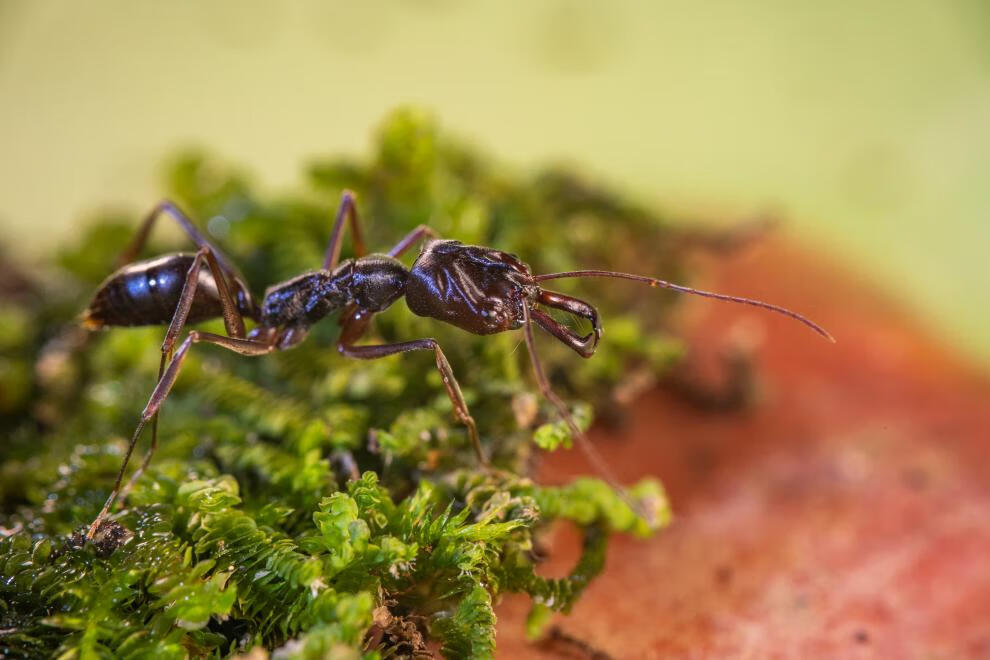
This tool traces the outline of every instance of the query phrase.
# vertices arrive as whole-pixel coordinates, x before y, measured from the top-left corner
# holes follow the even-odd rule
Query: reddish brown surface
[[[791,248],[775,243],[723,266],[709,285],[777,302],[810,313],[840,340],[832,347],[788,321],[737,306],[692,303],[689,337],[710,346],[724,345],[727,334],[742,326],[764,338],[757,353],[764,400],[751,411],[716,415],[702,413],[667,393],[646,394],[624,431],[595,439],[623,481],[656,474],[666,483],[678,518],[668,530],[646,542],[620,537],[610,547],[607,568],[570,615],[555,620],[563,630],[618,658],[661,657],[990,657],[990,380],[872,293],[857,292],[857,283]],[[537,650],[522,639],[527,599],[509,596],[499,607],[499,657],[557,657]],[[577,556],[576,540],[564,529],[552,538],[548,574],[564,575]],[[586,463],[576,451],[548,458],[545,477],[587,472]]]

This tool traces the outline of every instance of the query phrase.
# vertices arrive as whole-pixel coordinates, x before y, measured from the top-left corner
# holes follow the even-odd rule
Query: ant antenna
[[[539,275],[533,276],[533,280],[538,282],[555,279],[589,277],[605,277],[627,279],[646,283],[653,287],[657,287],[700,296],[758,307],[784,315],[798,321],[834,344],[836,339],[821,326],[801,314],[782,307],[758,300],[706,291],[672,283],[664,280],[633,274],[619,272],[598,270],[579,270]]]

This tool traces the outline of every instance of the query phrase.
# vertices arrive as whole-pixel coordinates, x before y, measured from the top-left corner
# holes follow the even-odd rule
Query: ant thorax
[[[370,312],[381,312],[403,295],[409,272],[403,264],[396,259],[386,255],[375,254],[341,262],[333,271],[323,270],[310,271],[267,289],[262,306],[261,324],[267,327],[308,326],[352,303],[359,309]]]
[[[352,274],[353,265],[352,261],[346,261],[332,272],[324,270],[310,271],[273,286],[266,290],[261,307],[261,325],[270,328],[278,328],[293,325],[311,325],[328,314],[341,308],[349,301],[349,286]]]

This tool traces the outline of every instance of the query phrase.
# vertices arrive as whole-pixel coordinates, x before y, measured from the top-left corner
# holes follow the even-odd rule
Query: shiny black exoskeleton
[[[278,346],[285,349],[304,339],[310,326],[330,314],[350,305],[368,313],[381,312],[402,296],[409,272],[401,262],[388,255],[373,254],[368,256],[346,260],[332,271],[324,270],[311,271],[269,288],[265,294],[258,320],[260,332],[275,332],[279,337]]]
[[[287,348],[303,340],[310,326],[331,314],[353,304],[357,314],[382,312],[404,295],[409,309],[416,314],[449,323],[474,334],[484,335],[522,328],[525,321],[524,306],[531,306],[530,313],[541,313],[534,307],[539,303],[563,309],[592,320],[594,332],[573,342],[574,347],[588,343],[588,348],[578,352],[588,358],[602,332],[595,309],[583,302],[542,291],[534,280],[529,267],[512,254],[486,247],[465,245],[455,240],[429,239],[409,270],[393,256],[376,254],[345,260],[332,270],[313,270],[268,288],[260,305],[256,308],[240,276],[226,277],[240,315],[259,324],[252,336],[275,335],[278,348]],[[170,324],[179,303],[186,276],[195,258],[194,254],[180,253],[127,265],[109,277],[98,290],[83,319],[89,327]],[[199,269],[197,287],[185,322],[193,323],[223,316],[223,308],[213,272]],[[544,326],[549,318],[542,314],[534,320]],[[564,332],[566,328],[550,330]]]
[[[475,334],[484,335],[520,328],[524,322],[523,306],[536,300],[539,290],[532,278],[529,268],[513,255],[486,247],[466,246],[455,240],[431,240],[426,243],[413,265],[405,292],[407,305],[415,314],[443,321]]]
[[[187,274],[195,259],[193,253],[177,253],[126,265],[103,281],[83,315],[82,322],[92,330],[105,326],[128,326],[161,325],[170,323],[176,311]],[[195,323],[222,316],[222,307],[216,283],[210,271],[200,270],[196,296],[191,305],[187,322]],[[229,278],[238,311],[246,318],[255,318],[256,314],[247,286],[238,278]]]
[[[486,462],[477,429],[448,361],[432,337],[382,345],[358,345],[374,314],[383,311],[403,296],[412,313],[448,323],[480,336],[522,328],[541,392],[551,401],[589,455],[593,453],[562,401],[553,393],[536,355],[532,329],[533,322],[584,357],[592,356],[603,333],[597,311],[589,303],[541,288],[540,281],[569,277],[606,277],[630,279],[660,287],[758,306],[792,316],[829,338],[823,329],[793,312],[758,301],[705,292],[638,275],[594,270],[536,275],[515,256],[495,249],[439,239],[427,226],[416,227],[386,254],[366,254],[352,194],[345,193],[338,211],[322,267],[268,288],[260,305],[256,304],[246,283],[231,262],[201,234],[192,222],[171,202],[162,202],[148,216],[121,260],[127,264],[103,282],[83,316],[84,325],[92,329],[108,326],[169,325],[161,350],[160,376],[135,430],[111,494],[87,535],[91,538],[118,495],[125,468],[145,424],[152,422],[152,445],[127,488],[147,466],[157,443],[157,414],[177,378],[191,345],[204,341],[245,355],[257,356],[292,347],[304,339],[312,325],[335,311],[341,311],[338,352],[357,359],[376,359],[411,350],[431,350],[457,417],[465,425],[480,461]],[[163,214],[175,220],[200,250],[194,254],[178,253],[131,264],[145,242],[156,218]],[[551,317],[543,307],[566,312],[590,321],[591,331],[583,337]],[[191,330],[179,344],[179,337],[186,324],[222,316],[227,335]],[[356,258],[339,261],[345,220],[351,228]],[[427,239],[413,265],[407,269],[397,258],[422,239]],[[245,317],[257,324],[248,332],[244,325]]]

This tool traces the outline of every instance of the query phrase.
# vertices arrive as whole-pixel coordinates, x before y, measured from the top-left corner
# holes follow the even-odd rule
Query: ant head
[[[525,320],[524,306],[538,295],[540,289],[534,284],[529,267],[513,255],[487,247],[469,246],[453,240],[433,240],[426,243],[411,269],[405,291],[407,304],[414,313],[449,323],[472,333],[482,335],[492,334],[521,327]]]
[[[561,294],[543,290],[536,284],[529,267],[512,254],[485,247],[464,245],[455,240],[434,240],[426,243],[411,270],[406,289],[406,300],[409,307],[416,314],[441,320],[476,334],[485,335],[521,328],[526,321],[527,314],[538,325],[584,357],[592,356],[602,333],[597,312],[589,303]],[[540,306],[558,309],[589,320],[592,325],[592,332],[582,337],[552,318]]]

